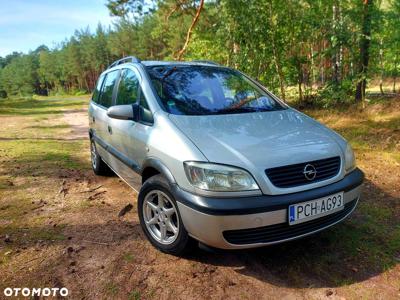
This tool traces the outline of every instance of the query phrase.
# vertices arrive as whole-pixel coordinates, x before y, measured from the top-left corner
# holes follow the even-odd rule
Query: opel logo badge
[[[314,180],[317,174],[316,168],[312,165],[311,164],[307,164],[304,168],[303,173],[306,179],[310,181]]]

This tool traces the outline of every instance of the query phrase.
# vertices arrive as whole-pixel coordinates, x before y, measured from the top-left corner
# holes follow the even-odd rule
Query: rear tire
[[[149,178],[143,185],[140,191],[138,199],[138,211],[141,227],[148,239],[154,247],[165,253],[180,256],[187,253],[193,248],[196,243],[188,234],[184,226],[175,200],[169,190],[169,185],[166,179],[161,175],[156,175]]]
[[[91,158],[91,162],[92,168],[95,174],[101,176],[106,176],[112,174],[111,170],[108,166],[101,158],[98,152],[97,153],[97,148],[95,143],[92,138],[90,141]]]

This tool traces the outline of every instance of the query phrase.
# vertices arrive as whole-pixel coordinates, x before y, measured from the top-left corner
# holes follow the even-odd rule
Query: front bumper
[[[338,182],[319,188],[296,193],[281,195],[268,195],[232,198],[210,198],[192,194],[181,189],[176,184],[171,188],[177,202],[184,226],[192,237],[210,246],[226,249],[238,249],[258,247],[296,239],[325,229],[345,219],[355,208],[359,199],[364,175],[361,170],[356,169]],[[345,209],[332,215],[297,225],[288,226],[288,218],[287,207],[292,204],[320,198],[344,190],[344,197]]]

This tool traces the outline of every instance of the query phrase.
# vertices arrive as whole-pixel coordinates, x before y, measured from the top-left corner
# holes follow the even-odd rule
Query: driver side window
[[[131,104],[137,103],[139,88],[139,82],[135,72],[129,69],[124,69],[119,83],[117,96],[116,101],[116,105],[120,105]]]

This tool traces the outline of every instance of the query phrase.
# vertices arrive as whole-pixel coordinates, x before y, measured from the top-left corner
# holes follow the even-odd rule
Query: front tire
[[[141,188],[138,199],[138,212],[141,226],[146,236],[153,246],[163,252],[174,255],[181,255],[186,253],[194,246],[194,240],[188,234],[182,222],[176,201],[169,190],[169,185],[166,179],[161,175],[155,175],[147,180]]]

